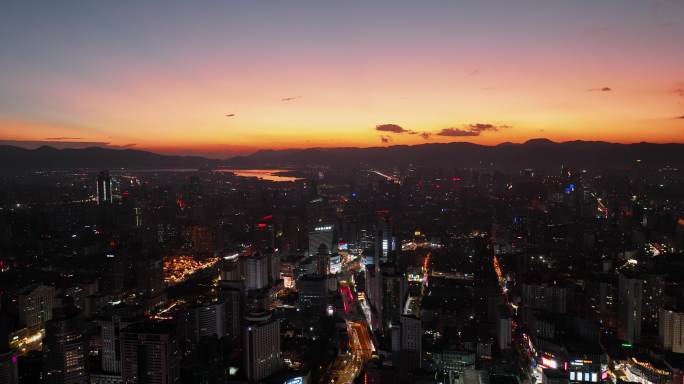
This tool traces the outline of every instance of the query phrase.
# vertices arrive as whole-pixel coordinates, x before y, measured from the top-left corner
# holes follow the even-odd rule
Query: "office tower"
[[[102,341],[101,364],[101,368],[103,372],[108,373],[120,374],[122,358],[121,353],[121,331],[129,325],[143,320],[143,313],[140,307],[132,307],[124,305],[120,305],[113,308],[110,314],[100,317],[94,321],[100,325],[100,334]]]
[[[97,194],[97,201],[98,205],[109,204],[113,203],[112,194],[112,182],[108,171],[101,171],[97,177],[97,188],[96,186]]]
[[[243,354],[245,372],[247,379],[251,382],[256,382],[274,374],[281,369],[280,342],[280,327],[279,320],[273,318],[271,312],[262,312],[260,313],[250,313],[245,319]]]
[[[387,262],[389,253],[394,250],[394,240],[391,226],[389,222],[386,218],[381,218],[378,222],[375,234],[375,248],[374,258],[376,266],[381,262]]]
[[[258,249],[275,249],[275,232],[274,223],[260,222],[254,226],[254,243]]]
[[[389,268],[382,271],[382,277],[381,281],[382,287],[382,308],[376,308],[376,311],[382,320],[382,327],[388,327],[391,322],[398,322],[400,316],[403,312],[405,300],[408,294],[408,283],[406,278],[402,275],[397,273],[395,268]]]
[[[226,333],[226,315],[225,304],[222,300],[218,302],[205,303],[192,307],[190,310],[191,328],[194,341],[198,341],[204,337],[213,337],[222,338]]]
[[[632,344],[640,340],[641,334],[641,316],[642,294],[642,280],[635,276],[629,276],[623,272],[620,275],[618,283],[618,338],[623,341]]]
[[[497,322],[497,342],[499,350],[507,350],[511,348],[512,334],[512,320],[510,316],[506,314],[500,316]]]
[[[259,290],[268,287],[269,276],[268,275],[268,256],[265,254],[257,253],[257,254],[241,259],[241,262],[244,267],[244,272],[246,287],[247,290]]]
[[[402,315],[400,319],[401,333],[401,351],[404,358],[402,361],[408,371],[422,366],[422,339],[423,331],[421,321],[418,317],[411,315]]]
[[[26,327],[30,332],[34,332],[43,328],[46,322],[52,318],[52,312],[55,301],[55,287],[40,285],[33,285],[27,287],[20,291],[18,297],[19,319],[20,324]]]
[[[319,224],[314,227],[313,231],[309,231],[309,256],[314,256],[322,245],[324,245],[329,253],[337,253],[337,243],[335,226],[331,224]]]
[[[281,279],[280,274],[280,268],[281,264],[280,255],[278,252],[270,252],[267,254],[268,258],[268,270],[269,284],[272,285]]]
[[[323,310],[328,305],[328,295],[327,278],[319,275],[305,275],[298,278],[297,285],[299,293],[299,306],[303,309]]]
[[[180,382],[180,364],[181,354],[178,345],[176,324],[168,322],[135,323],[122,330],[122,376],[124,383],[170,384]]]
[[[661,344],[665,350],[677,353],[684,353],[684,312],[667,309],[661,309],[659,312],[659,337]]]
[[[621,340],[631,344],[639,341],[641,335],[642,315],[642,280],[636,277],[626,275],[623,271],[619,276],[618,303],[618,338]]]
[[[222,280],[219,284],[219,299],[224,302],[225,320],[226,326],[225,324],[226,335],[231,339],[236,339],[240,337],[241,325],[244,303],[244,290],[242,281],[232,281]]]
[[[55,311],[54,317],[45,323],[45,336],[43,342],[43,375],[45,383],[52,384],[84,384],[89,382],[87,366],[87,341],[83,334],[86,327],[81,311],[77,307],[70,305]]]

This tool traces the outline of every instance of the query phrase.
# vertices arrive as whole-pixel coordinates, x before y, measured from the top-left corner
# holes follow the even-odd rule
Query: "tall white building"
[[[265,254],[255,254],[255,255],[242,259],[241,261],[244,266],[245,286],[247,290],[259,290],[268,287],[269,275],[268,276],[269,268],[269,257]]]
[[[280,340],[280,324],[278,320],[273,318],[271,312],[263,312],[250,314],[245,317],[246,324],[244,331],[243,359],[245,372],[247,379],[251,382],[257,382],[276,373],[281,370],[282,365],[281,361]]]
[[[684,312],[681,312],[664,309],[660,309],[659,314],[659,335],[660,341],[664,349],[677,353],[684,353]]]

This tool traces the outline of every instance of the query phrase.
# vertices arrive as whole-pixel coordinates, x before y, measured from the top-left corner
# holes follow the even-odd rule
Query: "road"
[[[338,356],[328,369],[326,373],[321,379],[321,383],[332,384],[351,384],[362,370],[364,364],[371,358],[373,351],[373,346],[370,334],[365,324],[359,321],[347,321],[346,323],[350,346],[348,353]]]
[[[385,174],[379,171],[375,170],[369,170],[369,172],[375,174],[384,178],[387,180],[397,184],[401,184],[401,181],[397,178],[393,176]]]

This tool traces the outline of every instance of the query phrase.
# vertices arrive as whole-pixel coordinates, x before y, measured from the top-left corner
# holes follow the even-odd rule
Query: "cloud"
[[[480,123],[474,123],[476,124],[472,124],[468,125],[468,129],[473,132],[494,131],[498,131],[499,127],[492,125],[494,124]]]
[[[426,140],[430,138],[432,134],[428,132],[421,132],[419,135],[424,139]]]
[[[380,139],[382,143],[387,143],[391,142],[391,138],[390,136],[382,135],[381,134]]]
[[[285,102],[289,101],[293,101],[298,99],[302,97],[300,96],[296,96],[292,97],[287,97],[281,98],[281,101]]]
[[[588,89],[588,91],[593,92],[608,92],[613,91],[613,89],[609,87],[601,87],[599,88],[594,88]]]
[[[384,132],[399,133],[411,132],[396,124],[379,124],[381,125],[376,125],[375,129],[378,131]]]
[[[45,138],[45,140],[52,141],[56,141],[73,140],[82,140],[82,138],[78,137],[47,137],[49,138]]]
[[[462,137],[479,136],[481,132],[477,131],[465,130],[457,128],[445,128],[441,130],[435,135],[441,136],[458,137]]]
[[[227,114],[224,116],[229,117],[233,117],[237,116],[233,113],[229,113],[231,114]]]
[[[472,71],[468,74],[468,77],[474,76],[474,75],[478,74],[480,70],[478,69],[476,69]]]
[[[679,96],[684,97],[684,88],[675,88],[677,89],[673,89],[672,92],[673,93]]]
[[[679,116],[675,117],[675,119],[684,119],[684,115]]]
[[[478,136],[484,132],[496,132],[502,129],[511,128],[511,125],[496,125],[488,123],[475,123],[466,125],[464,128],[456,128],[452,127],[443,129],[435,134],[439,136],[462,137],[469,137]]]

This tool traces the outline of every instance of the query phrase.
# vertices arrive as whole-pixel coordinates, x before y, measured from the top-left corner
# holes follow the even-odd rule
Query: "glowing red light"
[[[258,223],[257,226],[258,228],[262,229],[267,227],[267,224],[265,223]]]
[[[452,178],[452,181],[461,181],[461,178],[459,177],[456,177]]]
[[[269,220],[273,219],[273,215],[269,214],[270,215],[266,215],[262,217],[262,220]]]

